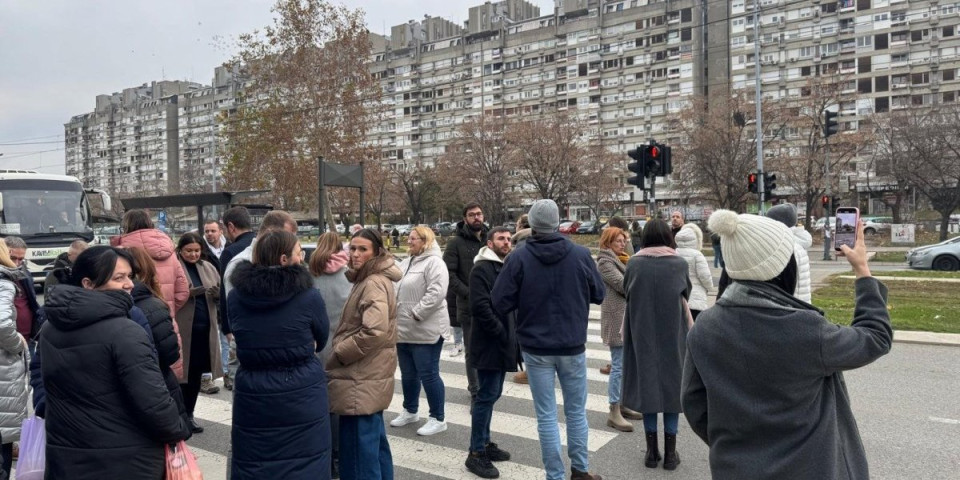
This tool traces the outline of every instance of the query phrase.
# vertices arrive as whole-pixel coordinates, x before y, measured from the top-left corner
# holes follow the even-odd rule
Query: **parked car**
[[[584,222],[577,228],[576,233],[581,234],[595,234],[600,233],[601,228],[606,225],[599,222],[589,221]]]
[[[908,251],[906,255],[906,259],[909,267],[915,269],[929,269],[945,271],[953,271],[960,270],[960,236],[932,245],[914,248]]]
[[[572,234],[576,233],[581,223],[574,221],[572,222],[564,222],[559,225],[558,231],[563,234]]]
[[[411,233],[410,232],[414,227],[414,225],[409,224],[405,224],[403,225],[397,225],[396,227],[401,236],[407,236]]]
[[[503,224],[503,227],[507,228],[511,234],[515,234],[516,232],[516,222],[507,222]]]
[[[95,228],[95,235],[94,242],[95,244],[108,245],[110,244],[110,238],[121,234],[119,225],[109,225]]]
[[[442,236],[449,236],[454,234],[456,230],[456,224],[449,222],[439,222],[433,226],[433,230],[435,235]]]
[[[866,216],[868,217],[862,217],[865,223],[864,231],[865,235],[873,235],[879,233],[891,232],[893,217]]]
[[[317,247],[317,243],[301,243],[301,248],[304,253],[303,264],[307,265],[309,261],[310,255],[315,251]]]
[[[813,225],[813,230],[816,232],[823,232],[824,226],[825,218],[819,218]],[[829,227],[831,232],[835,232],[835,225],[836,221],[835,217],[829,217]]]

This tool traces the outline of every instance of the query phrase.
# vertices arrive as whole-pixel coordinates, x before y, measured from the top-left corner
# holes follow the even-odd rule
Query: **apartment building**
[[[555,109],[582,116],[605,147],[621,153],[652,138],[665,143],[679,142],[679,135],[669,130],[669,120],[683,110],[692,94],[723,95],[739,90],[752,96],[755,86],[755,42],[759,40],[762,95],[777,101],[804,97],[810,79],[843,78],[845,94],[839,107],[844,131],[857,131],[874,113],[957,102],[960,39],[957,32],[959,3],[934,0],[760,0],[761,16],[754,21],[754,0],[555,0],[553,12],[543,12],[527,0],[506,0],[473,6],[464,25],[431,15],[390,28],[390,37],[374,35],[369,69],[381,83],[388,112],[368,140],[381,148],[381,160],[395,168],[417,163],[428,166],[444,154],[459,125],[468,117],[482,114],[507,117],[534,115]],[[75,117],[66,125],[67,171],[96,186],[118,192],[142,191],[144,184],[174,192],[177,187],[205,189],[217,176],[216,123],[223,113],[235,108],[236,93],[243,85],[220,66],[210,87],[186,82],[157,82],[97,98],[96,111]],[[868,157],[851,161],[843,186],[877,197],[885,187],[874,178],[869,189],[862,180],[870,173]],[[657,198],[668,203],[679,202],[665,178]],[[800,142],[801,131],[786,131],[777,148],[789,148],[791,138]],[[622,199],[642,202],[642,193],[625,185]],[[772,147],[765,154],[778,155]]]
[[[108,95],[97,95],[94,111],[72,117],[65,125],[65,154],[66,174],[78,177],[86,186],[105,189],[122,197],[209,191],[216,181],[218,164],[216,137],[219,117],[235,108],[236,95],[242,86],[233,73],[223,67],[216,67],[212,86],[183,81],[156,81]]]

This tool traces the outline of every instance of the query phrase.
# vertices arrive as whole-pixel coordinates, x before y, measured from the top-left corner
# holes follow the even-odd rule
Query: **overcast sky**
[[[210,84],[214,67],[231,57],[235,36],[272,23],[271,0],[167,0],[155,1],[127,0],[0,0],[0,154],[0,168],[23,168],[55,173],[64,172],[63,126],[72,116],[93,111],[97,94],[108,94],[155,80],[186,80]],[[462,25],[470,6],[482,4],[484,0],[349,0],[344,2],[348,7],[364,9],[371,32],[383,33],[393,26],[424,15],[441,16]],[[541,14],[553,12],[553,0],[528,0],[541,7]]]

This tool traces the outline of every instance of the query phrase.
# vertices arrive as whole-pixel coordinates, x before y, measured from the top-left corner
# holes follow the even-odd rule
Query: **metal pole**
[[[761,74],[760,55],[761,51],[760,46],[761,37],[760,24],[760,0],[754,0],[754,21],[755,39],[754,44],[755,66],[754,70],[755,74],[756,136],[757,167],[758,171],[758,192],[759,204],[758,211],[760,215],[764,215],[765,189],[764,183],[763,146],[762,110],[761,103],[762,98],[761,91]]]
[[[325,194],[325,187],[324,164],[322,155],[317,157],[318,169],[318,179],[319,183],[318,192],[318,222],[319,231],[322,233],[326,231],[325,212],[324,208]]]
[[[825,214],[824,227],[825,235],[828,233],[830,228],[829,218],[833,210],[833,203],[829,163],[830,159],[829,150],[829,136],[827,136],[825,131],[824,142],[825,140],[825,157],[824,173],[825,185],[825,193],[827,197],[827,206]],[[823,260],[831,260],[830,250],[831,248],[826,236],[825,237],[824,255]],[[832,239],[836,232],[828,238]]]
[[[651,175],[649,178],[650,182],[650,186],[649,203],[650,209],[649,216],[651,220],[659,218],[656,206],[655,189],[655,175]]]
[[[364,169],[364,163],[361,159],[359,166],[360,166],[361,182],[360,193],[359,197],[360,205],[359,207],[360,221],[361,224],[365,224],[365,194]]]

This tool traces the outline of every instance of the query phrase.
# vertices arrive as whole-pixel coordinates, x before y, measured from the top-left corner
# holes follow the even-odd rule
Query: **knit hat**
[[[789,229],[797,225],[798,217],[796,207],[792,204],[788,203],[784,203],[775,206],[768,210],[766,214],[767,217],[780,222],[787,226]]]
[[[530,226],[535,233],[551,233],[556,232],[559,226],[559,210],[554,200],[542,199],[534,202],[529,211],[528,215],[528,219]]]
[[[694,249],[698,251],[702,250],[702,231],[695,224],[685,224],[677,233],[675,236],[675,241],[678,248],[687,248]]]
[[[708,219],[708,229],[720,235],[725,268],[729,277],[735,280],[747,280],[766,281],[777,277],[787,265],[794,252],[794,242],[792,232],[780,222],[765,217],[751,214],[740,214],[727,210],[717,210]]]

